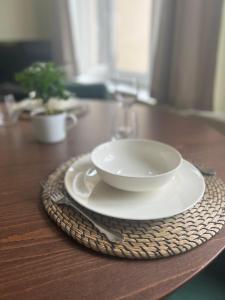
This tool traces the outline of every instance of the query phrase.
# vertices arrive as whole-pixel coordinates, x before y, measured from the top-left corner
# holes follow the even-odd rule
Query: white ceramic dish
[[[172,178],[179,167],[180,167],[182,160],[181,154],[177,150],[170,146],[153,140],[131,139],[126,139],[106,143],[100,145],[93,150],[91,155],[91,159],[101,179],[108,184],[119,189],[127,191],[145,191],[158,188],[167,183]]]
[[[77,173],[88,169],[92,165],[91,162],[90,155],[86,155],[75,162],[66,172],[64,181],[66,189],[70,195],[76,202],[94,212],[107,216],[117,218],[133,220],[150,220],[170,217],[183,212],[196,204],[203,196],[205,189],[205,184],[204,179],[200,172],[191,164],[184,160],[180,168],[178,169],[176,174],[167,185],[159,189],[153,191],[132,193],[134,192],[126,192],[112,187],[106,184],[102,181],[99,182],[92,193],[89,197],[82,197],[77,195],[74,189],[74,179]]]

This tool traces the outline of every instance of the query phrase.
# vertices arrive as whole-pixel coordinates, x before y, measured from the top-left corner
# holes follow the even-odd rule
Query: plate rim
[[[74,164],[75,164],[82,160],[89,159],[90,159],[90,154],[86,154],[77,158],[67,169],[64,176],[64,186],[67,192],[72,199],[74,201],[86,209],[90,211],[106,217],[117,219],[135,221],[147,221],[164,219],[176,216],[177,215],[185,212],[193,207],[202,199],[205,192],[206,186],[204,177],[198,169],[190,162],[184,159],[183,160],[182,164],[184,162],[190,165],[200,176],[202,180],[203,187],[200,195],[197,199],[183,210],[174,214],[170,214],[159,217],[153,217],[149,218],[143,217],[144,218],[136,217],[138,218],[132,217],[128,217],[130,218],[119,216],[117,216],[110,214],[99,212],[98,210],[90,208],[89,206],[84,203],[83,203],[75,198],[75,195],[73,195],[68,187],[68,185],[67,178],[70,171]],[[178,171],[179,173],[179,168]]]

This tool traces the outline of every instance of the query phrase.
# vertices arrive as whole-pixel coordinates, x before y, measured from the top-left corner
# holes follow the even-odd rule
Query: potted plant
[[[38,140],[45,143],[53,143],[61,141],[65,138],[67,129],[71,128],[77,121],[76,117],[72,114],[65,113],[66,102],[70,94],[65,88],[63,78],[63,74],[57,66],[53,62],[43,63],[37,63],[39,62],[33,64],[19,73],[17,73],[15,77],[17,82],[20,83],[25,92],[28,93],[30,99],[35,99],[39,102],[39,107],[31,113],[31,115],[34,131]],[[67,119],[71,119],[71,124],[67,124]]]

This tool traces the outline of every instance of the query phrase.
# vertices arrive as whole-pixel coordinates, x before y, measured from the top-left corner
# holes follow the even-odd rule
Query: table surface
[[[44,178],[63,162],[74,156],[91,151],[94,147],[110,138],[112,113],[115,108],[115,103],[89,102],[89,113],[82,117],[76,127],[70,131],[65,141],[52,145],[46,145],[37,143],[34,138],[30,121],[21,121],[12,128],[0,128],[0,191],[1,195],[0,208],[0,299],[7,299],[108,299],[157,299],[166,296],[199,272],[225,248],[225,229],[221,230],[215,237],[201,246],[185,254],[169,258],[150,261],[133,261],[105,256],[89,250],[69,238],[49,219],[43,208],[40,197],[40,180]],[[139,118],[139,134],[140,138],[156,139],[172,145],[179,149],[185,158],[198,161],[206,164],[216,170],[219,176],[225,180],[225,138],[220,134],[198,120],[179,116],[142,105],[137,105],[133,108],[137,111]]]

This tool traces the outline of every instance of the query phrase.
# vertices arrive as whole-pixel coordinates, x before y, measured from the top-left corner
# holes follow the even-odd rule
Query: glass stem
[[[123,105],[124,115],[124,128],[128,128],[129,124],[129,105],[125,104]]]

